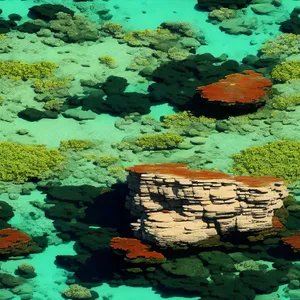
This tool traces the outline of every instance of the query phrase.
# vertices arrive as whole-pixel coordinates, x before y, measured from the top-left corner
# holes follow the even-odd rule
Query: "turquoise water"
[[[243,8],[233,5],[219,11],[220,20],[209,19],[210,10],[197,7],[197,0],[129,0],[122,2],[111,0],[72,1],[38,0],[1,0],[0,8],[0,96],[0,300],[49,300],[72,299],[133,300],[236,299],[247,300],[300,299],[299,238],[295,250],[284,244],[282,238],[293,235],[296,241],[300,229],[299,178],[299,90],[300,74],[299,70],[300,28],[290,26],[285,34],[293,34],[282,43],[269,47],[269,53],[260,50],[266,42],[282,33],[282,22],[289,19],[298,2],[294,0],[270,1],[249,1]],[[216,242],[211,247],[193,246],[181,251],[150,245],[165,256],[164,264],[124,259],[125,254],[112,251],[110,244],[113,237],[134,237],[130,223],[135,221],[124,205],[128,193],[126,168],[134,165],[161,163],[186,163],[193,169],[216,170],[233,174],[233,155],[251,147],[275,143],[285,138],[296,141],[285,148],[281,145],[272,149],[274,155],[259,150],[263,158],[250,157],[247,162],[250,166],[245,173],[256,176],[267,175],[283,178],[292,197],[276,215],[285,227],[280,231],[250,232],[254,241],[234,234],[224,237],[227,245]],[[255,95],[256,83],[249,87],[246,79],[226,98],[226,88],[219,101],[195,92],[197,87],[213,84],[232,74],[239,74],[250,69],[262,75],[270,84],[263,98]],[[136,139],[167,132],[174,133],[181,142],[153,142],[154,146],[137,147]],[[30,246],[21,244],[19,235],[9,238],[2,232],[11,227],[32,237]],[[286,75],[271,73],[275,66],[286,60],[293,62]],[[68,295],[67,291],[73,283],[80,285],[84,295]],[[188,110],[193,116],[184,113],[182,119],[168,119],[164,116],[180,114]],[[34,266],[34,271],[19,271],[24,264]],[[51,10],[69,13],[56,16]],[[35,64],[50,62],[45,68]],[[243,271],[236,265],[245,263]],[[215,86],[210,92],[219,94]],[[237,96],[245,100],[233,101]]]

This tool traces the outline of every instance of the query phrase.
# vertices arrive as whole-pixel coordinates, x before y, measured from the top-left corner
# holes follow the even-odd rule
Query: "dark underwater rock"
[[[281,31],[285,33],[287,33],[300,34],[300,16],[299,18],[300,11],[300,7],[295,7],[290,15],[290,18],[287,20],[281,23],[280,28]]]
[[[8,16],[9,20],[14,21],[19,21],[23,18],[18,14],[12,13],[14,14],[11,14]]]
[[[102,85],[102,89],[107,95],[124,93],[127,86],[128,86],[128,82],[127,79],[121,77],[115,76],[109,76],[106,80],[104,84]]]
[[[75,218],[82,217],[84,216],[84,212],[79,210],[77,206],[71,203],[68,203],[64,202],[60,203],[58,202],[53,206],[46,209],[45,210],[45,215],[47,218],[54,219],[59,219],[68,220],[70,221]]]
[[[54,119],[57,118],[59,113],[58,112],[50,111],[41,111],[37,109],[33,108],[26,108],[18,113],[18,117],[31,122],[38,121],[44,118]]]
[[[45,28],[45,24],[42,22],[37,22],[27,21],[17,27],[17,31],[18,30],[21,32],[34,33],[36,33],[40,30],[44,28]]]
[[[106,193],[110,189],[106,189],[87,185],[83,185],[81,186],[56,186],[50,187],[47,191],[47,193],[48,199],[52,199],[64,201],[74,203],[93,203],[93,199],[100,195],[105,191]]]
[[[38,5],[32,6],[29,10],[29,16],[32,18],[36,19],[36,18],[44,20],[44,21],[48,21],[56,19],[56,13],[61,12],[74,16],[75,12],[72,10],[63,5],[57,4],[41,4],[43,5]]]
[[[0,201],[0,208],[1,206],[0,213],[0,220],[8,221],[9,220],[14,216],[13,208],[5,201]]]
[[[17,23],[15,21],[9,20],[0,19],[0,34],[4,34],[9,32],[17,26]]]
[[[189,257],[185,258],[178,258],[174,260],[168,260],[166,263],[162,264],[162,269],[168,273],[177,276],[192,277],[207,278],[210,274],[208,269],[204,267],[203,263],[202,262],[199,258],[192,258]]]
[[[133,92],[129,93],[113,93],[108,95],[106,100],[102,99],[102,93],[101,91],[95,92],[86,97],[82,98],[82,110],[91,110],[98,114],[104,113],[108,113],[112,115],[123,116],[135,112],[142,114],[146,114],[150,112],[150,108],[151,104],[148,95]]]
[[[249,3],[250,5],[251,0],[198,0],[196,7],[200,9],[208,9],[214,7],[214,8],[221,7],[233,7],[235,6],[239,8],[247,6]]]

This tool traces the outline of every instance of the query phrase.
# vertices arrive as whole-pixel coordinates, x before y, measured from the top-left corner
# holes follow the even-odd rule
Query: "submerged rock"
[[[72,118],[76,120],[92,120],[96,118],[97,114],[91,111],[85,111],[77,109],[69,109],[62,113],[63,116],[68,118]]]
[[[289,194],[281,179],[274,177],[255,177],[247,176],[233,177],[225,173],[202,170],[188,170],[186,164],[150,164],[148,165],[140,165],[128,168],[129,174],[128,180],[131,193],[127,200],[127,205],[132,215],[138,217],[138,221],[131,223],[135,236],[157,244],[164,247],[195,245],[201,241],[235,232],[255,232],[273,228],[273,217],[274,209],[280,208],[283,204],[283,199]]]

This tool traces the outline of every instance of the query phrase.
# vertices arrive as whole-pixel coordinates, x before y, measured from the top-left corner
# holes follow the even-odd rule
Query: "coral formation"
[[[18,270],[22,272],[22,273],[29,274],[34,273],[35,271],[35,267],[30,264],[26,263],[24,263],[19,265],[18,266]]]
[[[69,289],[65,290],[63,293],[64,296],[71,299],[88,299],[92,298],[92,295],[89,289],[77,284],[72,284]]]
[[[218,9],[215,9],[209,12],[209,19],[216,20],[220,21],[221,22],[225,20],[231,19],[236,17],[237,12],[235,10],[223,7],[222,7]]]
[[[91,22],[82,15],[76,15],[72,16],[64,12],[60,12],[56,14],[56,19],[49,22],[49,28],[55,32],[55,36],[61,38],[63,41],[73,43],[78,42],[76,43],[87,41],[96,41],[99,37],[99,33],[96,24]]]
[[[116,36],[122,33],[123,31],[123,26],[120,24],[113,22],[106,22],[102,25],[101,30],[111,35]]]
[[[190,52],[184,49],[182,49],[175,47],[173,47],[168,50],[168,55],[170,59],[177,61],[181,61],[187,58],[190,54]]]

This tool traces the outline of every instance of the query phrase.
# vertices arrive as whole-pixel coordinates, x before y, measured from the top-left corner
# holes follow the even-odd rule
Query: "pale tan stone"
[[[217,235],[227,234],[234,231],[245,232],[262,230],[272,228],[272,218],[274,211],[282,206],[282,200],[289,194],[282,182],[276,182],[264,187],[249,187],[241,182],[237,182],[232,179],[194,180],[163,174],[136,174],[131,172],[128,179],[130,191],[126,201],[126,206],[132,214],[140,219],[130,225],[136,237],[165,246],[173,244],[178,244],[182,245],[195,243]]]

